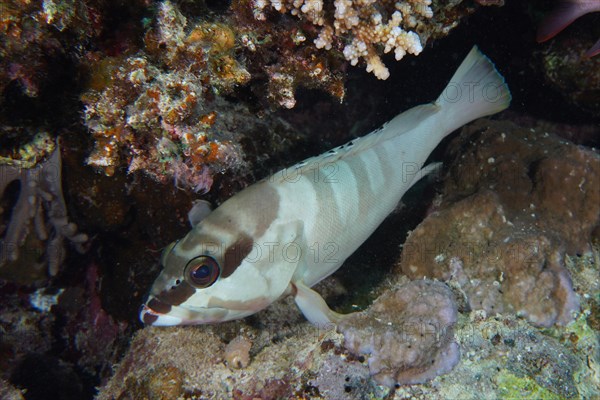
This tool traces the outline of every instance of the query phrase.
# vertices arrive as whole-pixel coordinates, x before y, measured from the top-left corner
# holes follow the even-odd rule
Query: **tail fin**
[[[491,62],[475,45],[459,67],[442,93],[435,102],[441,109],[445,116],[446,128],[450,132],[475,119],[502,111],[508,107],[512,98],[508,87],[503,78]]]

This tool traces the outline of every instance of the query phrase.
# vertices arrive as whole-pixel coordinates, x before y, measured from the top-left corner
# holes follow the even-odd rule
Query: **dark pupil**
[[[210,270],[209,266],[205,265],[203,265],[196,269],[192,272],[192,276],[194,279],[201,280],[206,279],[210,274]]]

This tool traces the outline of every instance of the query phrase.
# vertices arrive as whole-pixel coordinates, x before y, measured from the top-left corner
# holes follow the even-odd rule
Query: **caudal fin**
[[[504,79],[496,69],[493,64],[475,45],[459,67],[442,93],[437,99],[435,104],[441,107],[445,117],[445,121],[448,132],[458,128],[475,119],[500,112],[508,107],[512,98],[510,91]]]

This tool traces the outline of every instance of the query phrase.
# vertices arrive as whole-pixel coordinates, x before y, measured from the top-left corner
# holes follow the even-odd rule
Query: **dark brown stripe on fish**
[[[369,176],[366,163],[363,161],[359,155],[345,161],[352,172],[356,181],[358,196],[358,215],[356,216],[357,220],[368,218],[370,209],[375,200],[375,196],[371,189],[371,186],[369,180]]]
[[[250,236],[241,233],[241,236],[231,245],[224,251],[222,260],[221,271],[221,278],[226,278],[232,274],[252,250],[254,242]]]
[[[170,289],[165,290],[160,293],[157,297],[160,302],[165,303],[171,305],[179,305],[183,303],[190,297],[195,293],[196,289],[194,288],[185,281],[182,281],[180,284]],[[149,307],[153,307],[149,305]]]
[[[270,182],[263,181],[249,187],[231,198],[207,217],[207,221],[234,234],[239,232],[239,222],[236,217],[240,213],[244,213],[243,218],[251,222],[254,227],[254,232],[249,232],[255,237],[261,237],[272,224],[279,214],[280,198],[278,193]]]
[[[147,304],[148,307],[153,311],[157,313],[164,314],[165,314],[171,311],[172,307],[172,306],[161,301],[156,298],[152,298]]]
[[[250,196],[245,196],[240,200],[248,207],[248,211],[254,216],[256,224],[254,235],[254,237],[261,237],[272,224],[279,214],[280,198],[276,189],[270,184],[265,182],[256,186],[256,192],[250,193]]]
[[[318,206],[316,220],[320,222],[323,228],[327,230],[329,236],[335,238],[346,228],[341,226],[340,212],[334,191],[337,185],[346,185],[348,182],[340,180],[330,184],[331,177],[329,171],[325,171],[320,167],[315,178],[316,182],[312,182],[315,189],[317,208]]]

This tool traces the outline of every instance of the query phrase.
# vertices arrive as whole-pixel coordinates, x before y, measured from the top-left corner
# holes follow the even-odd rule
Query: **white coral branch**
[[[0,165],[0,198],[3,197],[9,184],[15,181],[20,181],[20,190],[16,203],[13,208],[8,223],[4,228],[0,227],[0,234],[4,234],[0,241],[0,267],[10,262],[18,261],[19,252],[33,227],[39,240],[46,241],[46,259],[49,274],[55,277],[64,259],[64,238],[74,243],[77,250],[83,253],[84,249],[83,244],[88,241],[88,236],[77,232],[77,225],[68,222],[67,211],[62,191],[61,174],[62,163],[59,146],[55,150],[47,160],[32,168],[24,168],[12,165]],[[8,211],[0,209],[0,215]]]

